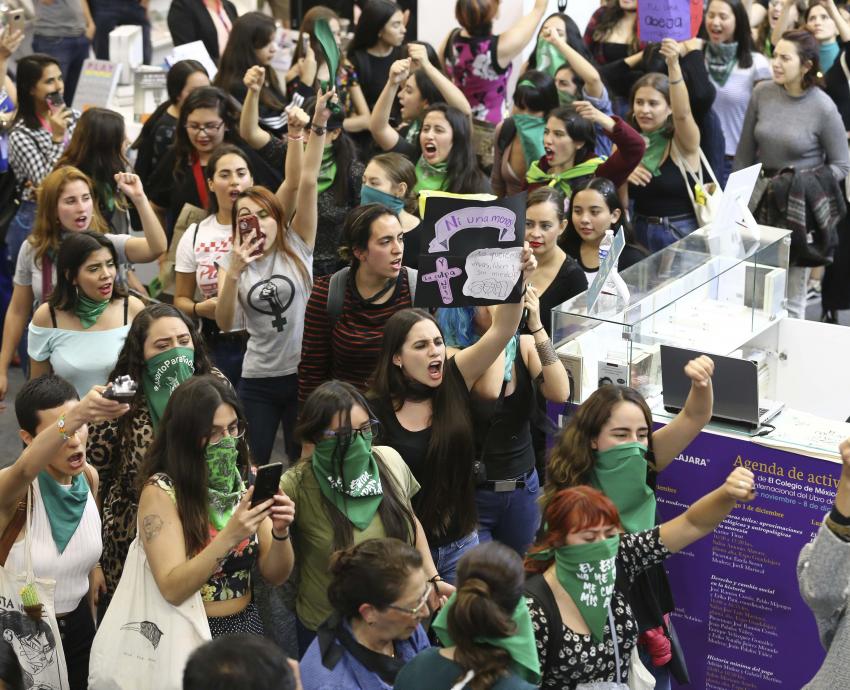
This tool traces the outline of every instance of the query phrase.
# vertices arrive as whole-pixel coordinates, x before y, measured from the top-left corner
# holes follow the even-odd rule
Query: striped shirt
[[[401,271],[396,287],[390,299],[383,304],[370,304],[360,297],[353,283],[354,271],[346,286],[343,308],[332,329],[327,309],[330,276],[316,278],[306,309],[301,360],[299,368],[299,402],[303,403],[312,391],[324,382],[333,379],[348,382],[363,392],[367,389],[367,381],[373,372],[382,346],[383,331],[387,321],[395,312],[413,306],[406,271]]]

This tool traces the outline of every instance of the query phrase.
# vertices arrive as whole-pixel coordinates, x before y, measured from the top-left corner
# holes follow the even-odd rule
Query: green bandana
[[[383,494],[378,466],[371,449],[372,435],[370,431],[363,434],[353,434],[340,467],[335,466],[334,457],[339,441],[337,437],[324,439],[316,444],[312,456],[312,467],[321,491],[325,498],[340,510],[358,530],[365,530],[373,519],[383,498]]]
[[[205,456],[208,473],[208,513],[211,524],[217,532],[222,530],[229,520],[239,501],[244,487],[239,473],[237,439],[230,436],[226,436],[215,444],[208,444],[205,450]]]
[[[655,526],[656,510],[656,496],[646,482],[647,473],[646,446],[640,443],[623,443],[597,454],[590,481],[591,485],[601,490],[617,506],[624,529],[630,534],[651,529]]]
[[[45,470],[38,474],[39,488],[48,518],[53,538],[59,553],[63,553],[66,547],[76,530],[82,518],[87,503],[89,492],[89,487],[83,473],[79,474],[72,478],[70,488],[61,485]]]
[[[724,86],[734,68],[737,63],[737,56],[738,42],[720,43],[707,42],[705,48],[705,59],[707,70],[712,80],[719,86]]]
[[[568,106],[573,104],[577,99],[578,101],[578,96],[564,91],[558,90],[558,96],[560,105],[564,106]]]
[[[648,133],[642,133],[642,137],[646,143],[646,149],[641,162],[646,169],[654,176],[660,175],[660,166],[670,140],[663,131],[664,127],[658,129]]]
[[[327,145],[324,149],[318,179],[318,194],[325,191],[334,183],[337,172],[337,165],[334,157],[332,145]]]
[[[562,66],[568,64],[567,61],[554,45],[540,38],[537,43],[535,54],[536,58],[536,69],[547,73],[554,79],[557,72]]]
[[[422,123],[420,118],[410,123],[404,136],[405,140],[412,145],[417,146]]]
[[[447,178],[447,162],[444,161],[435,165],[430,164],[421,156],[416,165],[416,174],[417,182],[414,188],[415,193],[425,190],[434,191],[443,191]]]
[[[546,549],[528,556],[538,560],[555,560],[556,578],[572,599],[591,632],[591,636],[596,643],[602,641],[604,629],[607,619],[607,612],[614,589],[616,577],[616,558],[621,538],[617,535],[604,540],[591,543]]]
[[[156,431],[169,399],[174,390],[184,381],[191,377],[194,373],[194,350],[182,347],[177,347],[157,355],[146,361],[142,379],[142,386],[148,405],[154,430]]]
[[[567,181],[587,176],[593,175],[598,167],[606,160],[602,157],[595,157],[577,165],[566,171],[559,173],[549,173],[542,170],[539,161],[532,162],[527,172],[527,182],[531,184],[544,184],[560,189],[568,199],[572,194],[572,187]]]
[[[541,117],[525,114],[512,115],[520,141],[526,161],[537,161],[544,155],[543,138],[543,133],[545,126],[545,119]]]
[[[78,290],[77,298],[74,310],[80,321],[84,329],[89,329],[95,324],[98,318],[110,304],[110,300],[94,301]]]
[[[328,67],[331,83],[335,82],[335,78],[338,70],[340,58],[340,52],[328,22],[326,19],[320,19],[315,22],[314,29],[314,34],[324,53]]]
[[[475,637],[474,642],[489,644],[507,651],[514,663],[514,671],[528,682],[535,685],[539,684],[541,677],[541,673],[532,623],[525,596],[520,598],[512,616],[515,626],[515,633],[509,637],[498,638],[494,637]],[[448,615],[455,603],[457,595],[453,593],[445,604],[440,610],[432,625],[441,643],[446,647],[453,646],[454,642],[448,632]]]

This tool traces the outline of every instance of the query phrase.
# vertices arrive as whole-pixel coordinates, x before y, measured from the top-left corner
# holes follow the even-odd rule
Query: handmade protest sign
[[[424,214],[422,244],[425,251],[420,257],[415,304],[419,307],[439,307],[496,304],[507,302],[518,302],[521,298],[521,255],[524,238],[526,194],[486,200],[460,197],[428,196]]]
[[[659,42],[665,38],[671,38],[678,41],[683,41],[693,37],[698,29],[702,18],[702,0],[639,0],[637,10],[637,22],[639,39],[643,42]]]

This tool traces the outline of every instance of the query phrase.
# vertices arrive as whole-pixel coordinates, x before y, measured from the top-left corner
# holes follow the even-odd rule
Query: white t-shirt
[[[769,63],[766,57],[760,53],[753,52],[752,57],[752,65],[748,68],[741,68],[736,64],[725,84],[721,86],[712,80],[716,90],[716,97],[712,107],[719,119],[725,140],[725,155],[734,156],[740,139],[742,127],[748,106],[754,87],[757,82],[771,79],[771,72]]]
[[[313,252],[295,232],[288,232],[288,244],[308,270],[307,284],[294,262],[279,251],[247,265],[240,276],[238,284],[238,301],[243,310],[249,337],[246,354],[243,361],[242,378],[259,378],[285,376],[296,373],[300,362],[306,305],[312,288],[312,272]],[[218,263],[227,271],[230,263],[229,252]]]

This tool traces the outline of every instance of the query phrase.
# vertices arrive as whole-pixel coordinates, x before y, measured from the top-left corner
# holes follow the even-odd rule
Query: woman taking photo
[[[313,640],[319,628],[334,611],[329,596],[332,576],[328,566],[330,553],[375,538],[392,537],[414,547],[419,555],[424,576],[418,591],[420,598],[425,587],[425,580],[435,585],[431,605],[437,604],[439,596],[446,596],[454,589],[439,580],[422,527],[412,511],[410,499],[420,488],[398,453],[385,446],[372,446],[376,422],[364,397],[350,385],[339,381],[329,381],[318,387],[303,404],[297,432],[303,458],[283,475],[280,488],[299,506],[293,525],[293,541],[301,572],[297,588],[295,606],[299,653],[303,655]],[[371,560],[373,570],[378,562]]]
[[[332,554],[329,568],[331,578],[327,595],[335,613],[320,626],[316,637],[299,663],[304,690],[318,690],[334,687],[356,690],[391,689],[399,671],[420,652],[431,646],[420,623],[430,616],[429,602],[432,598],[433,584],[426,579],[421,555],[414,547],[399,539],[379,538],[364,541]]]
[[[137,385],[137,391],[130,403],[129,413],[121,419],[92,425],[90,429],[89,457],[92,464],[99,472],[101,481],[100,500],[103,523],[103,556],[101,561],[107,587],[107,594],[100,605],[104,611],[120,579],[130,544],[137,534],[138,479],[139,469],[158,428],[172,389],[165,381],[180,383],[191,377],[211,373],[212,369],[204,342],[189,319],[173,306],[161,303],[146,307],[134,319],[126,340],[108,380],[113,381],[119,376],[129,376]],[[163,375],[156,379],[156,371],[163,367]]]
[[[124,290],[116,286],[117,270],[117,254],[109,239],[100,233],[85,231],[70,236],[61,244],[57,259],[57,284],[48,301],[37,309],[29,326],[30,377],[35,378],[51,371],[69,381],[82,396],[95,385],[105,385],[125,340],[131,322],[144,305],[138,298],[127,296]]]
[[[248,447],[244,438],[246,421],[232,387],[216,376],[195,376],[177,387],[168,402],[156,436],[140,473],[144,483],[139,501],[139,534],[152,574],[164,599],[176,607],[200,590],[212,637],[242,633],[263,634],[263,623],[252,599],[251,570],[256,563],[262,577],[274,587],[285,583],[295,562],[288,529],[294,518],[294,502],[280,491],[272,498],[252,507],[253,486],[246,491],[244,481],[250,463]]]
[[[13,355],[21,340],[33,309],[49,298],[57,281],[56,260],[62,239],[69,234],[89,230],[105,232],[107,228],[95,203],[90,179],[76,168],[66,167],[54,171],[45,178],[39,190],[38,212],[32,234],[21,248],[15,273],[12,299],[4,321],[2,348],[0,352],[0,400],[4,398],[8,383],[8,371]],[[137,176],[129,173],[116,173],[115,180],[117,187],[134,205],[139,212],[145,234],[142,238],[107,233],[105,237],[110,241],[115,249],[119,265],[128,262],[144,263],[157,259],[167,248],[165,234]]]

